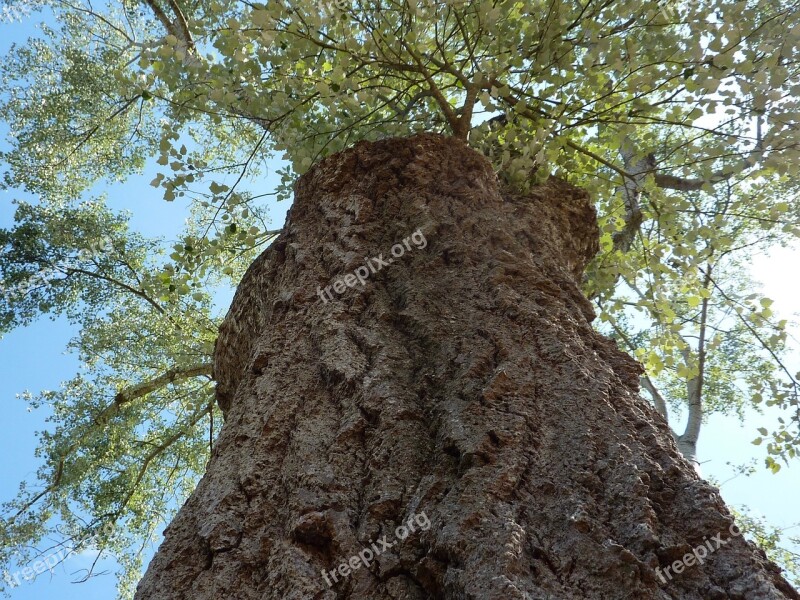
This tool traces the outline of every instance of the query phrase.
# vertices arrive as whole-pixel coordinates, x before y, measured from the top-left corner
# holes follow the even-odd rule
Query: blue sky
[[[44,320],[12,332],[0,341],[0,399],[5,417],[0,424],[0,456],[8,457],[0,465],[0,502],[12,498],[21,479],[32,480],[40,463],[34,456],[37,441],[34,433],[46,427],[47,410],[28,411],[24,401],[15,398],[16,394],[28,389],[34,392],[58,387],[60,382],[73,376],[78,368],[77,357],[63,353],[67,342],[75,332],[64,319]],[[800,495],[800,464],[796,463],[774,475],[761,470],[755,476],[734,478],[723,485],[722,492],[727,502],[734,505],[747,505],[757,513],[765,515],[774,525],[789,526],[800,521],[796,500]],[[762,450],[750,444],[758,425],[770,426],[769,420],[774,417],[751,414],[743,427],[736,418],[712,417],[701,433],[699,454],[704,474],[724,482],[734,475],[727,463],[740,464],[754,457],[763,458]],[[181,202],[168,203],[162,200],[159,192],[147,184],[154,175],[149,173],[123,184],[104,188],[114,208],[132,210],[132,228],[147,236],[160,236],[173,240],[182,229],[187,207]],[[114,598],[115,582],[113,571],[80,584],[72,583],[89,564],[93,556],[72,556],[50,574],[46,573],[31,583],[26,582],[11,591],[11,598],[17,600],[51,598],[88,600]],[[769,256],[757,258],[752,267],[756,277],[764,282],[766,294],[775,300],[774,311],[787,318],[800,311],[800,281],[786,276],[787,265],[800,263],[800,251],[778,249]],[[0,23],[0,52],[4,52],[12,41],[25,39],[32,31],[29,25]],[[22,195],[4,191],[0,197],[0,227],[11,226],[13,212],[12,199]],[[281,226],[288,204],[272,207],[273,226]],[[100,566],[113,570],[113,559]],[[794,370],[800,368],[795,353]],[[263,185],[269,189],[272,182],[269,178]],[[800,331],[795,327],[794,336],[800,339]],[[792,531],[800,536],[800,527]],[[6,131],[0,124],[0,134]]]

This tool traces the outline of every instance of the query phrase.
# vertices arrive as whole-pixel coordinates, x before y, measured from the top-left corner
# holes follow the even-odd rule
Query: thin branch
[[[156,457],[167,449],[177,441],[186,435],[188,429],[196,424],[209,410],[209,404],[198,408],[187,423],[181,427],[176,432],[150,451],[145,457],[137,474],[136,478],[130,488],[125,498],[117,509],[117,513],[121,514],[134,495],[150,464]]]
[[[77,153],[79,149],[85,145],[103,124],[110,122],[119,115],[123,113],[141,97],[141,94],[138,94],[125,102],[122,106],[115,111],[102,122],[95,125],[86,132],[78,143],[62,160],[58,162],[56,166],[60,166],[68,161]]]
[[[79,274],[105,281],[123,289],[143,299],[156,309],[161,314],[166,314],[165,309],[143,291],[135,288],[118,280],[104,274],[98,272],[90,271],[76,267],[59,267],[55,267],[67,275],[74,274]]]
[[[211,220],[204,233],[203,237],[207,236],[214,222],[221,211],[234,192],[236,187],[243,179],[250,165],[256,154],[268,135],[269,131],[265,129],[261,136],[245,162],[237,179],[231,187],[215,212],[214,216]]]
[[[713,185],[727,180],[756,165],[764,152],[762,132],[762,118],[760,114],[756,121],[756,145],[743,161],[735,166],[724,169],[706,178],[684,178],[668,174],[656,173],[654,177],[656,185],[662,188],[686,192],[700,190],[706,185]]]

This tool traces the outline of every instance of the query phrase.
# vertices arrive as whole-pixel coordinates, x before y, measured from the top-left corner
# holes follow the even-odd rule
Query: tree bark
[[[300,179],[283,234],[247,271],[222,327],[214,356],[218,401],[227,415],[205,477],[165,533],[166,537],[139,586],[137,600],[397,599],[800,599],[760,550],[730,529],[733,520],[716,489],[701,479],[678,452],[664,419],[638,395],[639,364],[590,327],[594,312],[577,287],[584,265],[599,248],[595,212],[585,192],[553,179],[524,198],[500,188],[489,163],[459,140],[428,134],[366,143],[323,160]],[[386,264],[340,294],[323,289],[380,256]],[[402,256],[392,256],[392,247],[419,230],[427,245],[406,244]],[[695,564],[674,567],[695,549]]]

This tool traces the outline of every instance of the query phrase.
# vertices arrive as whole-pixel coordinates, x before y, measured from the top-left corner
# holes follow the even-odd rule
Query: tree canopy
[[[738,413],[767,403],[783,415],[777,427],[759,434],[770,470],[797,456],[799,437],[798,377],[784,362],[787,323],[773,316],[770,303],[742,273],[753,252],[800,236],[800,52],[800,6],[787,0],[702,1],[552,0],[308,1],[132,0],[104,5],[81,0],[33,0],[21,18],[41,20],[41,34],[12,49],[3,60],[0,117],[9,125],[3,187],[35,195],[37,202],[19,202],[14,225],[0,232],[0,325],[6,331],[46,314],[64,314],[81,328],[72,345],[86,367],[62,388],[27,398],[53,408],[53,430],[41,434],[41,471],[6,507],[0,530],[0,563],[54,530],[79,544],[100,531],[100,545],[126,556],[121,595],[129,594],[138,574],[140,550],[195,483],[209,454],[209,425],[219,416],[213,402],[210,357],[220,316],[213,307],[213,291],[235,286],[248,264],[278,232],[267,228],[263,201],[245,188],[272,157],[287,160],[276,195],[287,199],[293,181],[317,160],[361,140],[433,130],[459,137],[488,156],[508,185],[522,189],[553,174],[590,190],[599,211],[602,251],[588,272],[584,287],[597,306],[601,326],[646,364],[643,389],[664,417],[685,410],[688,425],[674,434],[684,455],[694,460],[703,417],[710,412]],[[139,176],[151,161],[159,165],[153,192],[187,205],[187,230],[173,246],[140,236],[97,195],[97,185]],[[13,0],[6,0],[6,15],[20,14]]]

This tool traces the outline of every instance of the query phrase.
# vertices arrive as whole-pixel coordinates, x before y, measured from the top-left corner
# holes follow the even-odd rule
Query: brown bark
[[[431,135],[366,143],[324,160],[300,179],[283,235],[249,268],[222,328],[215,358],[218,398],[227,416],[206,475],[170,527],[137,592],[137,600],[308,599],[420,600],[425,599],[800,599],[759,549],[728,532],[732,519],[716,489],[700,479],[679,454],[663,418],[638,396],[639,365],[591,328],[592,308],[575,283],[599,244],[595,215],[586,193],[554,180],[523,198],[500,190],[490,164],[460,141]],[[324,303],[316,292],[383,253],[419,228],[427,241],[343,293]],[[383,550],[373,561],[328,586],[322,574],[367,549]],[[715,537],[725,544],[679,574],[664,568]],[[395,528],[410,519],[418,526],[405,540],[398,540]]]

